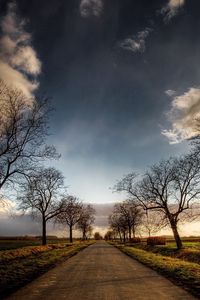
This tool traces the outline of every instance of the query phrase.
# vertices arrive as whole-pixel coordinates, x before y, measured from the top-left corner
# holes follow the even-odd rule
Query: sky
[[[196,134],[194,121],[200,110],[200,35],[199,0],[61,0],[26,0],[10,1],[0,0],[0,78],[21,89],[29,97],[36,95],[46,95],[56,110],[50,120],[50,134],[48,142],[55,145],[62,159],[50,163],[63,172],[69,192],[76,195],[86,202],[97,203],[110,203],[121,199],[121,195],[112,192],[112,188],[116,181],[131,171],[141,172],[161,159],[186,152],[190,147],[186,140]]]
[[[18,211],[16,214],[16,208],[13,203],[8,203],[10,204],[3,208],[0,205],[0,236],[27,236],[25,235],[34,236],[41,236],[41,222],[40,218],[33,218],[31,215],[22,213]],[[97,231],[104,235],[108,230],[109,225],[108,224],[108,215],[112,213],[113,208],[113,204],[93,204],[95,211],[95,222],[93,225],[93,233]],[[56,224],[50,220],[47,224],[47,235],[55,235],[59,237],[65,237],[65,238],[69,236],[69,228],[60,224]],[[75,227],[73,231],[74,237],[81,237],[81,232]]]

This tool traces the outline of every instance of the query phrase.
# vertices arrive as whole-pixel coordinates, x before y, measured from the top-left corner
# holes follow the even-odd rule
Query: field
[[[59,263],[65,260],[74,255],[92,243],[92,241],[84,242],[77,241],[73,244],[67,243],[62,240],[56,240],[56,243],[45,245],[47,246],[37,246],[36,244],[39,242],[27,240],[13,240],[1,240],[0,243],[1,249],[5,249],[0,251],[0,289],[1,293],[0,298],[2,299],[15,290],[22,286],[26,284],[38,276],[42,274]]]
[[[177,251],[174,241],[168,241],[166,245],[160,246],[147,246],[145,242],[140,243],[136,244],[132,244],[128,243],[125,245],[118,243],[111,243],[123,252],[139,261],[157,271],[161,274],[167,277],[176,284],[180,285],[189,291],[193,294],[199,297],[200,295],[200,243],[199,238],[183,239],[183,249]]]
[[[0,237],[0,251],[5,250],[16,249],[21,247],[32,246],[40,246],[41,244],[42,243],[40,238],[28,237],[27,238],[21,237],[15,238],[17,237],[10,238],[6,238]],[[69,243],[69,241],[68,239],[60,238],[54,239],[50,238],[52,239],[47,239],[47,244],[67,243]]]

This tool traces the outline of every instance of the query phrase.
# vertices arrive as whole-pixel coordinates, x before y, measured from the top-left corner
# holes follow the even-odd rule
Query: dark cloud
[[[41,235],[41,224],[40,219],[34,219],[29,215],[24,215],[16,214],[13,210],[13,214],[0,212],[0,236],[12,236],[37,235]],[[103,231],[107,230],[109,226],[108,221],[108,217],[112,212],[114,204],[92,204],[96,212],[95,217],[94,229]],[[50,235],[67,236],[68,232],[66,228],[62,226],[56,225],[52,222],[47,222],[47,234]],[[75,235],[78,236],[81,234],[76,231]]]
[[[13,215],[11,216],[6,214],[6,215],[1,213],[0,224],[0,236],[12,236],[31,235],[41,235],[40,225],[35,221],[33,220],[31,216],[25,216]]]

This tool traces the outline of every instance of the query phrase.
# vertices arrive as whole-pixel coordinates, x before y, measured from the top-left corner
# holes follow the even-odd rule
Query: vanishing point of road
[[[197,299],[181,288],[175,285],[165,278],[159,275],[154,271],[120,252],[119,250],[103,241],[99,241],[85,249],[73,257],[43,275],[26,286],[22,288],[8,298],[10,300],[60,300],[64,299],[69,300],[149,300],[189,300]]]

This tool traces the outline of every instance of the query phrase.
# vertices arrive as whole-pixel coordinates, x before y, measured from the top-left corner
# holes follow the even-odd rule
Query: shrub
[[[157,236],[155,237],[151,237],[147,238],[147,245],[153,246],[156,245],[165,245],[166,243],[166,239],[165,237]]]
[[[131,238],[130,241],[132,243],[140,243],[141,241],[140,237],[133,237],[135,238]]]

